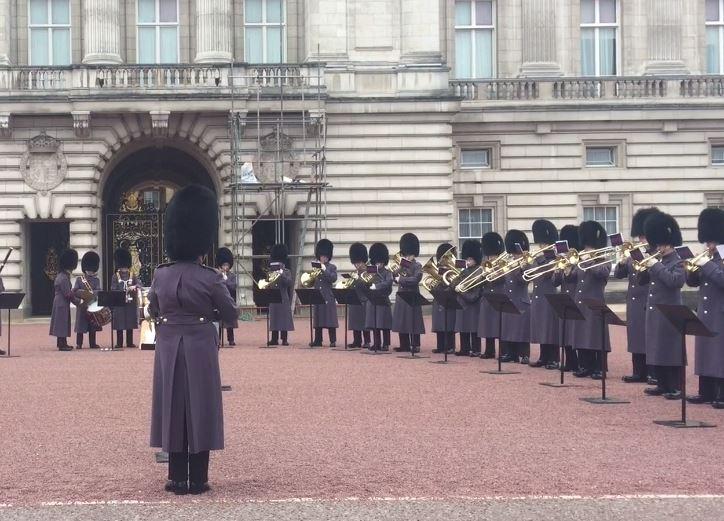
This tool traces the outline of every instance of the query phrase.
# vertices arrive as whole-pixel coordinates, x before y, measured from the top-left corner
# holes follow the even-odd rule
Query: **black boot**
[[[97,343],[96,335],[96,331],[89,331],[89,348],[92,349],[99,349],[100,346]]]
[[[485,345],[486,345],[484,353],[481,356],[481,358],[486,359],[490,359],[495,358],[495,338],[486,338]]]
[[[279,331],[271,331],[271,335],[270,339],[267,343],[268,346],[275,346],[279,345]]]
[[[129,348],[133,348],[137,347],[134,343],[134,338],[133,329],[127,329],[126,332],[126,346]]]
[[[123,347],[123,331],[121,330],[117,330],[116,333],[116,343],[115,348],[118,349],[122,349]]]
[[[369,348],[371,344],[371,334],[370,330],[366,329],[362,331],[363,343],[361,347],[365,349]]]
[[[82,349],[83,343],[83,334],[81,333],[77,333],[76,336],[76,349]]]
[[[58,350],[63,351],[71,351],[74,349],[67,344],[67,339],[64,337],[57,337],[56,343]]]
[[[336,335],[337,329],[335,328],[328,328],[328,334],[330,342],[330,347],[332,348],[336,347]]]
[[[439,331],[436,334],[436,348],[431,352],[436,353],[444,353],[445,349],[446,333]]]
[[[321,347],[322,345],[322,329],[324,328],[316,328],[315,326],[314,331],[314,338],[312,342],[310,342],[309,347]]]
[[[362,346],[362,331],[358,330],[353,330],[353,341],[352,343],[347,345],[348,348],[361,348]]]
[[[410,352],[410,335],[401,333],[399,335],[399,340],[400,346],[395,348],[394,347],[394,351],[399,352]]]
[[[287,346],[289,345],[288,340],[288,331],[281,331],[281,334],[282,346]]]
[[[227,336],[227,342],[229,346],[235,346],[235,340],[234,329],[232,328],[226,328]]]

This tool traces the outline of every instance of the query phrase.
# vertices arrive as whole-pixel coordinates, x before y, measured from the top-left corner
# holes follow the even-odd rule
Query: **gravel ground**
[[[43,323],[13,327],[13,351],[21,357],[0,360],[0,445],[5,456],[0,462],[0,505],[0,516],[62,515],[72,518],[80,507],[91,520],[113,506],[37,507],[46,502],[137,501],[172,504],[123,506],[128,513],[109,516],[120,519],[140,509],[161,520],[169,508],[189,512],[208,502],[211,519],[237,518],[258,507],[261,520],[292,508],[309,518],[324,519],[322,511],[349,512],[348,519],[385,519],[385,512],[397,511],[400,518],[436,518],[451,508],[459,510],[459,519],[490,515],[486,509],[515,504],[522,520],[531,504],[557,509],[558,500],[509,502],[453,501],[445,498],[583,495],[593,497],[615,494],[724,494],[724,438],[720,428],[679,430],[653,425],[652,419],[677,419],[679,403],[642,395],[644,386],[619,382],[630,366],[623,329],[613,328],[610,395],[632,400],[625,405],[591,405],[578,399],[599,394],[599,383],[588,379],[575,388],[557,389],[540,386],[541,381],[556,381],[557,373],[518,365],[521,375],[495,376],[479,373],[495,366],[493,361],[454,358],[449,366],[428,363],[431,359],[413,360],[302,348],[257,349],[264,336],[264,322],[244,323],[236,335],[242,345],[221,351],[222,379],[233,391],[224,393],[227,450],[213,454],[210,471],[212,491],[200,499],[171,497],[161,489],[167,468],[154,462],[154,451],[147,446],[153,352],[56,351]],[[721,509],[721,500],[651,500],[636,500],[643,513],[653,504],[658,513],[674,516],[681,505]],[[269,503],[265,501],[298,498],[329,500],[348,498],[438,498],[442,501]],[[724,424],[724,412],[702,405],[689,407],[691,418]],[[567,504],[572,513],[617,506],[615,501],[583,500]],[[307,341],[306,321],[300,320],[291,341]],[[423,336],[423,354],[430,354],[434,336]]]

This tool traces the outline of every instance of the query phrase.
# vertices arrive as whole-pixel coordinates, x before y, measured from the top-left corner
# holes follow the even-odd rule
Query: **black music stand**
[[[519,374],[519,371],[502,370],[502,364],[501,360],[502,352],[502,318],[504,313],[520,315],[521,311],[519,310],[508,296],[503,294],[492,293],[490,294],[485,294],[484,297],[495,311],[499,313],[498,334],[498,370],[492,370],[480,371],[481,373],[502,375],[507,374]]]
[[[362,301],[360,300],[355,288],[351,287],[349,288],[334,288],[332,289],[336,302],[344,305],[345,315],[345,325],[344,348],[333,348],[334,351],[355,351],[362,348],[348,348],[348,307],[351,305],[362,305]]]
[[[448,310],[458,310],[462,308],[457,299],[457,293],[450,289],[444,288],[445,289],[436,290],[432,293],[434,298],[444,310],[445,316],[445,327],[446,337],[449,328],[448,317]],[[443,364],[455,363],[453,360],[448,360],[448,352],[449,348],[445,344],[444,353],[444,360],[438,360],[430,361],[430,363]]]
[[[398,291],[397,296],[403,300],[407,304],[411,307],[419,307],[432,304],[426,298],[416,291]],[[430,358],[426,355],[416,355],[413,346],[410,346],[410,355],[400,355],[396,358],[407,359],[419,359]]]
[[[572,298],[566,293],[558,294],[546,294],[545,297],[562,323],[561,341],[560,348],[560,361],[559,365],[560,375],[560,383],[548,382],[541,382],[540,385],[556,388],[577,387],[581,386],[577,384],[569,384],[565,383],[565,352],[566,342],[567,324],[569,320],[585,320],[585,317],[577,306]]]
[[[313,343],[314,339],[313,310],[313,305],[319,305],[326,304],[326,301],[320,290],[313,288],[297,288],[295,291],[302,305],[309,306],[309,317],[310,339],[310,343]],[[310,345],[308,348],[313,349]]]
[[[687,307],[683,305],[656,304],[658,309],[681,334],[681,354],[682,358],[681,375],[681,420],[654,420],[655,424],[678,428],[699,428],[716,427],[716,425],[711,423],[693,420],[687,420],[686,413],[686,335],[695,336],[713,337],[718,334],[709,330],[703,322]]]
[[[370,288],[365,288],[365,293],[369,301],[373,307],[374,324],[372,333],[374,338],[374,332],[377,328],[377,308],[381,306],[389,306],[390,304],[389,296],[380,290],[373,290]],[[377,349],[373,339],[373,350],[362,350],[361,353],[371,355],[381,355],[390,354],[390,351],[381,351]]]
[[[630,401],[610,397],[606,395],[607,357],[608,353],[605,349],[605,345],[606,331],[609,324],[612,325],[625,326],[626,322],[619,317],[602,301],[595,299],[584,299],[583,302],[592,312],[601,315],[602,324],[601,329],[601,349],[600,353],[601,361],[601,397],[580,398],[581,400],[594,404],[623,404],[630,403]]]
[[[114,331],[113,327],[114,323],[114,319],[113,308],[126,306],[126,293],[123,291],[98,291],[97,295],[98,301],[98,306],[107,307],[111,309],[111,326],[110,330],[111,338],[111,343],[109,349],[101,348],[101,351],[119,351],[123,349],[122,346],[117,349],[114,345]]]
[[[10,311],[13,309],[18,309],[25,296],[25,293],[0,293],[0,311],[6,309],[7,311],[7,348],[5,358],[11,358],[18,357],[18,355],[11,355],[10,345],[11,329],[11,318]]]
[[[259,308],[266,309],[266,343],[259,348],[276,348],[276,345],[269,345],[270,341],[270,311],[269,306],[273,303],[277,304],[282,302],[281,290],[278,288],[269,288],[257,291],[254,299],[255,303]]]

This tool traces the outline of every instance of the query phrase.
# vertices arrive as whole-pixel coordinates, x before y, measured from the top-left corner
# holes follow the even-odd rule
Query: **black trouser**
[[[134,342],[133,335],[133,329],[125,329],[126,337],[126,346],[128,347],[132,346]],[[116,344],[119,348],[123,346],[123,330],[116,330]]]
[[[540,344],[540,361],[547,363],[554,363],[559,361],[559,346],[552,344]]]
[[[390,343],[390,329],[373,329],[374,348],[378,349],[381,347],[389,347]]]
[[[665,392],[672,392],[680,390],[681,374],[682,366],[656,366],[657,384],[658,388],[663,390]]]
[[[96,331],[92,330],[88,332],[89,341],[89,345],[92,346],[96,346]],[[82,347],[83,343],[83,338],[84,334],[82,333],[77,333],[76,336],[76,346],[81,347]]]
[[[460,332],[460,351],[464,353],[469,353],[471,352],[480,354],[481,350],[481,340],[476,333],[468,333]]]
[[[436,332],[436,346],[437,350],[441,351],[448,350],[455,350],[455,332]]]
[[[527,342],[521,342],[503,341],[502,344],[503,355],[507,355],[511,357],[514,361],[519,361],[523,357],[529,357],[530,349],[530,344]]]
[[[316,327],[314,330],[314,343],[318,344],[322,344],[322,334],[324,328]],[[328,334],[330,343],[336,343],[336,328],[328,328]]]
[[[420,334],[409,334],[399,333],[400,348],[404,349],[408,349],[411,347],[420,347]]]
[[[353,330],[353,346],[357,347],[361,347],[363,344],[363,340],[365,345],[370,345],[370,330]]]
[[[714,386],[715,390],[714,399],[715,402],[724,402],[724,379],[720,378],[716,378]]]
[[[717,387],[719,387],[717,379],[713,377],[699,376],[698,389],[698,394],[703,397],[705,402],[713,401],[717,398],[718,391]]]
[[[601,371],[601,358],[600,351],[596,350],[579,349],[577,354],[578,356],[578,361],[580,368],[590,372],[596,372]]]
[[[280,332],[278,331],[271,331],[271,343],[274,344],[278,344],[279,340],[279,336]],[[282,342],[287,342],[288,336],[288,331],[281,331],[281,338]]]
[[[486,346],[484,354],[488,356],[494,356],[495,354],[495,338],[486,338]]]
[[[227,340],[229,344],[234,343],[235,339],[234,332],[234,328],[229,328],[231,327],[227,328],[226,327]]]
[[[632,375],[641,379],[646,379],[648,374],[646,362],[646,357],[645,353],[632,353]]]
[[[579,366],[578,354],[576,350],[571,346],[565,346],[565,365],[564,369],[573,370],[577,370]]]
[[[168,479],[177,482],[184,482],[189,481],[196,484],[203,484],[208,482],[209,451],[203,451],[196,454],[188,454],[187,429],[186,420],[184,417],[184,439],[183,444],[184,450],[181,452],[169,452],[169,468]]]

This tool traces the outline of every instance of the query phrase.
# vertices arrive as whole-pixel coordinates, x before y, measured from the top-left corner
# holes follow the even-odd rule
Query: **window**
[[[619,232],[619,208],[616,206],[587,206],[583,208],[583,220],[586,221],[591,220],[599,222],[606,230],[608,235],[614,234]]]
[[[455,74],[457,78],[492,78],[494,73],[494,6],[492,0],[456,0],[455,5]]]
[[[490,165],[491,149],[465,149],[461,151],[461,159],[460,164],[461,168],[490,168],[491,164]]]
[[[585,76],[604,76],[617,74],[617,58],[618,50],[617,46],[618,12],[617,0],[581,0],[581,73]]]
[[[29,64],[35,66],[54,65],[59,66],[71,64],[70,11],[70,0],[30,0],[28,4],[29,14]]]
[[[486,208],[469,208],[467,209],[459,209],[459,238],[461,243],[466,239],[481,239],[484,234],[493,230],[493,213],[492,209]]]
[[[712,144],[711,149],[711,164],[714,165],[720,166],[724,165],[724,144]]]
[[[280,63],[285,60],[286,38],[286,16],[284,0],[245,0],[245,7],[245,60],[250,63]]]
[[[586,156],[586,167],[612,167],[616,166],[616,146],[587,146],[585,150]]]
[[[707,74],[721,74],[724,70],[724,54],[723,50],[724,42],[724,0],[706,0],[706,15],[707,61]]]
[[[179,28],[178,5],[177,0],[138,0],[137,7],[137,53],[138,63],[146,64],[153,63],[161,63],[165,64],[178,63],[179,59]]]

